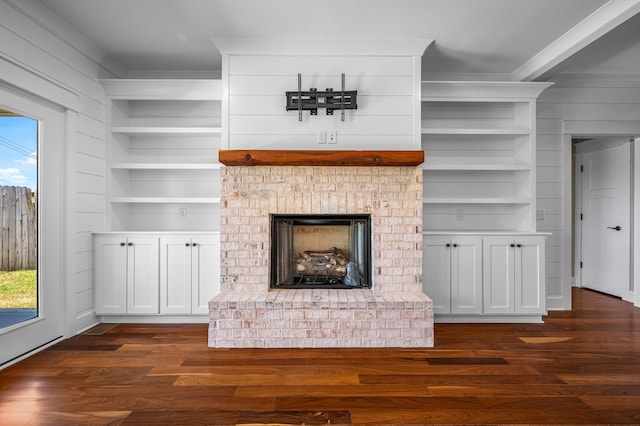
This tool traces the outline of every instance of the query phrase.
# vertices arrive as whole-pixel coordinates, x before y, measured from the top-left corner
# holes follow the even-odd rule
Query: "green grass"
[[[37,308],[37,291],[36,270],[22,270],[20,271],[0,271],[0,308]]]

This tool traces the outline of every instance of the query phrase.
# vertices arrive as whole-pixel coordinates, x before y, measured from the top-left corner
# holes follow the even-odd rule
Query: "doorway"
[[[615,296],[633,302],[632,256],[633,221],[633,194],[632,187],[634,142],[630,137],[593,137],[578,141],[574,140],[575,186],[574,191],[576,234],[575,252],[576,256],[576,285]]]
[[[61,338],[63,334],[62,278],[63,228],[63,154],[64,114],[61,109],[43,100],[6,86],[0,85],[0,110],[31,120],[36,136],[35,156],[26,148],[23,153],[28,154],[31,159],[23,160],[27,162],[36,160],[34,183],[36,190],[34,203],[36,236],[35,259],[35,308],[27,317],[0,328],[0,367],[5,366],[24,355]],[[11,138],[6,137],[0,140],[14,142]],[[14,227],[21,221],[14,219]]]

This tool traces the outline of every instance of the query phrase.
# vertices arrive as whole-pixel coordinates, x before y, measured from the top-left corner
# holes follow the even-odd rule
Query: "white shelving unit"
[[[102,80],[107,100],[107,122],[109,139],[107,189],[108,208],[107,212],[109,229],[116,232],[131,231],[155,232],[174,231],[219,231],[219,193],[220,165],[216,159],[221,142],[221,80]]]
[[[424,291],[433,297],[438,322],[539,322],[546,311],[544,275],[545,267],[545,235],[536,231],[536,98],[550,84],[509,82],[422,82],[421,140],[425,156],[423,167]]]
[[[220,165],[218,158],[222,135],[221,118],[222,85],[220,80],[101,80],[106,93],[107,131],[107,230],[94,234],[95,256],[96,312],[104,322],[138,321],[142,322],[191,321],[207,321],[207,303],[219,290],[219,243]],[[175,294],[190,296],[179,309],[166,308],[178,298]],[[180,249],[179,255],[166,256],[167,240]],[[165,276],[171,270],[170,280]]]
[[[458,82],[436,81],[422,83],[422,147],[425,151],[424,176],[424,227],[426,231],[495,231],[534,232],[536,228],[535,217],[536,98],[549,85],[545,83],[489,82]]]

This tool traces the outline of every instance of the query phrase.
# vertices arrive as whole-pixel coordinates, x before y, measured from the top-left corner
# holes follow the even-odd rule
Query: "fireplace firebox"
[[[271,216],[271,266],[270,289],[315,289],[320,288],[337,289],[372,288],[371,271],[371,215],[355,214],[339,214],[301,215],[279,214]]]

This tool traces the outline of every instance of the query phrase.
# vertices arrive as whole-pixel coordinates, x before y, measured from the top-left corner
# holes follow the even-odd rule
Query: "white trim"
[[[414,87],[413,104],[414,102],[413,115],[414,122],[413,129],[413,149],[422,150],[422,99],[421,92],[422,88],[421,79],[421,58],[417,56],[413,58],[414,74],[413,72]]]
[[[221,97],[222,100],[221,105],[221,126],[222,130],[221,139],[221,144],[220,149],[230,149],[229,126],[229,102],[230,86],[229,82],[230,78],[230,63],[228,54],[223,54],[221,61],[222,78]]]
[[[542,323],[544,322],[541,315],[503,315],[504,316],[496,315],[457,315],[435,314],[434,319],[434,323]]]
[[[5,82],[12,86],[18,87],[35,95],[71,110],[75,111],[79,110],[79,93],[50,79],[43,74],[15,61],[10,58],[0,56],[0,82]]]
[[[635,195],[635,191],[634,191],[632,224],[633,222],[633,238],[634,246],[633,257],[631,261],[633,268],[633,294],[634,292],[633,303],[635,307],[640,307],[640,226],[635,224],[640,224],[640,197]],[[633,161],[633,185],[636,190],[640,188],[640,138],[635,138],[634,145],[635,143]]]
[[[545,82],[525,82],[503,81],[422,81],[422,91],[421,96],[422,100],[439,100],[443,98],[447,100],[482,101],[502,102],[508,99],[511,102],[520,100],[526,102],[536,98],[546,89],[555,83]]]
[[[427,47],[432,43],[432,39],[377,40],[340,40],[318,39],[313,40],[291,39],[265,39],[243,38],[211,38],[211,42],[217,47],[223,56],[228,54],[241,55],[287,55],[338,56],[422,56]]]
[[[34,355],[66,339],[63,337],[59,337],[45,344],[9,361],[4,364],[0,365],[0,371],[13,365]]]
[[[640,0],[610,0],[593,13],[535,55],[513,72],[514,80],[532,81],[616,27],[628,19],[640,12]]]
[[[206,314],[180,315],[166,315],[162,314],[140,315],[128,314],[130,315],[101,315],[97,317],[100,323],[129,323],[138,324],[151,323],[155,324],[178,323],[209,323],[209,315],[205,313]]]

